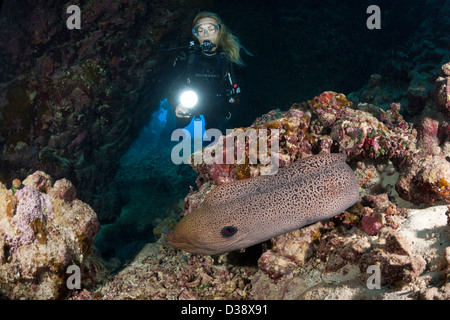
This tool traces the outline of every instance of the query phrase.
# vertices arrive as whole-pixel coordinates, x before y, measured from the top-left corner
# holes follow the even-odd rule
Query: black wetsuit
[[[202,114],[205,116],[206,128],[217,128],[225,134],[226,123],[226,119],[231,111],[229,102],[230,94],[229,90],[233,88],[228,76],[228,72],[232,78],[232,83],[237,85],[237,80],[234,75],[233,64],[229,62],[224,53],[219,48],[211,53],[206,53],[198,51],[181,53],[174,62],[174,71],[176,78],[171,85],[168,96],[168,103],[175,109],[180,103],[179,99],[182,92],[188,88],[196,92],[198,96],[198,103],[194,108],[190,109],[191,117],[187,118],[177,118],[177,127],[182,128],[189,124],[193,116],[197,117]]]

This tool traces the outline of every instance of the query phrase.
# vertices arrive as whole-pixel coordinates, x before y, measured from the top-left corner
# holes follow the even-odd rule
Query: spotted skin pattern
[[[260,176],[221,185],[212,190],[206,197],[201,207],[183,217],[176,227],[168,236],[168,242],[175,247],[191,253],[214,254],[219,254],[245,248],[321,220],[330,218],[340,213],[358,201],[359,192],[356,178],[352,170],[345,162],[346,156],[342,154],[321,154],[305,158],[280,169],[277,175],[269,176]]]

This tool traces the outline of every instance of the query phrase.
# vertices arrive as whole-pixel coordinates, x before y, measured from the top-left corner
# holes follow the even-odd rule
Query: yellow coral
[[[442,178],[439,180],[439,184],[438,184],[441,189],[447,187],[449,187],[450,185],[444,178]]]

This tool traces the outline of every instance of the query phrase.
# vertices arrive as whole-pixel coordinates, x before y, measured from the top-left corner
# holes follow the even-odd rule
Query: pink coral
[[[48,196],[26,186],[17,191],[15,195],[18,201],[17,209],[16,209],[15,214],[11,219],[12,226],[15,230],[12,234],[7,234],[7,239],[13,251],[16,251],[18,247],[32,243],[38,237],[42,240],[44,236],[40,233],[33,229],[33,223],[47,224],[46,222],[53,214],[52,205]]]

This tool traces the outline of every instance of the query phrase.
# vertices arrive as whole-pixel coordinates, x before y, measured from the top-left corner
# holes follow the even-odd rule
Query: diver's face
[[[214,19],[210,18],[204,18],[199,20],[196,26],[197,35],[196,36],[197,40],[202,44],[205,40],[209,40],[211,42],[215,44],[218,44],[218,40],[220,29],[218,29],[218,25],[216,21]],[[214,46],[213,51],[217,48],[215,47]]]

